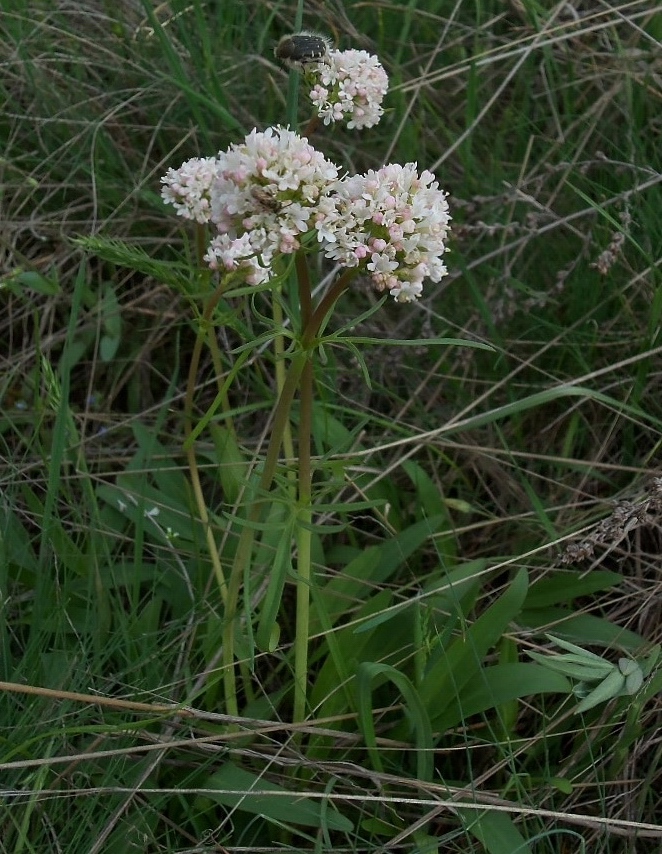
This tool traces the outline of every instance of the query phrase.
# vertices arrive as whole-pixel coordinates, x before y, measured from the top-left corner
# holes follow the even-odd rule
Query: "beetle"
[[[322,35],[307,31],[302,32],[284,36],[280,39],[274,50],[274,56],[284,64],[296,68],[302,68],[311,63],[325,60],[331,45],[330,39]]]

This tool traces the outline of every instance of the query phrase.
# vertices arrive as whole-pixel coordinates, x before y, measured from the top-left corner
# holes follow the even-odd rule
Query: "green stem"
[[[305,719],[307,707],[308,655],[310,607],[312,523],[312,481],[311,448],[313,387],[313,362],[309,355],[302,373],[300,391],[300,413],[298,455],[298,484],[299,482],[297,533],[298,559],[297,568],[296,630],[294,650],[295,656],[295,677],[293,723],[300,723]]]
[[[309,626],[310,620],[311,545],[312,504],[311,500],[312,486],[311,449],[313,384],[313,351],[310,350],[301,376],[298,442],[298,469],[297,572],[296,625],[294,651],[295,655],[295,668],[293,722],[298,723],[305,719],[306,713]],[[298,285],[302,328],[307,330],[313,314],[312,291],[306,255],[300,251],[295,258]]]
[[[321,326],[337,300],[347,287],[356,269],[346,270],[323,297],[314,311],[312,307],[308,274],[303,261],[297,257],[302,326],[301,349],[293,357],[275,408],[271,436],[263,468],[254,499],[249,508],[246,525],[242,528],[230,575],[225,606],[223,641],[223,671],[226,714],[238,717],[234,653],[237,610],[242,579],[249,566],[255,537],[255,523],[260,522],[260,516],[275,474],[280,450],[289,422],[289,416],[295,393],[305,372],[307,377],[302,386],[302,402],[301,425],[306,424],[308,439],[303,439],[303,426],[300,427],[300,440],[304,442],[303,456],[309,459],[305,464],[307,485],[302,487],[301,473],[299,477],[299,498],[302,505],[299,544],[299,577],[297,588],[304,602],[301,615],[297,603],[297,626],[295,644],[295,672],[296,676],[295,715],[305,716],[305,680],[301,691],[302,679],[306,679],[310,585],[310,534],[306,542],[306,514],[311,517],[310,498],[310,438],[312,411],[312,352]],[[301,469],[302,448],[300,444],[299,453]]]
[[[241,582],[250,563],[255,533],[253,524],[259,521],[264,503],[275,474],[280,449],[289,417],[292,402],[308,357],[306,351],[299,351],[293,358],[274,412],[272,432],[262,473],[256,491],[256,496],[249,509],[247,523],[242,529],[230,576],[224,617],[223,648],[224,689],[226,704],[226,714],[238,717],[238,706],[236,692],[236,681],[234,664],[235,626]]]

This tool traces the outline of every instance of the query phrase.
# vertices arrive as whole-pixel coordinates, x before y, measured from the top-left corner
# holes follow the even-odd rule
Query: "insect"
[[[262,211],[278,212],[280,208],[280,204],[278,200],[264,189],[258,186],[256,186],[251,189],[251,194],[252,196],[258,204]]]
[[[274,49],[274,54],[283,64],[296,68],[303,68],[306,64],[325,60],[331,45],[330,39],[322,35],[305,31],[299,33],[283,36]]]

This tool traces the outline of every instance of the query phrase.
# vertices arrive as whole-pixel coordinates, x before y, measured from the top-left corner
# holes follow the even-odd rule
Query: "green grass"
[[[238,717],[229,717],[222,646],[228,635],[219,572],[229,574],[255,491],[254,467],[264,462],[276,389],[272,348],[239,349],[268,333],[269,297],[222,300],[213,315],[215,345],[203,347],[192,404],[200,495],[185,440],[187,378],[203,310],[205,281],[193,270],[194,234],[161,203],[159,179],[170,166],[224,149],[252,129],[286,121],[287,76],[273,59],[272,46],[293,27],[294,5],[256,2],[80,3],[10,1],[0,20],[2,290],[0,405],[0,763],[3,783],[0,852],[381,852],[521,854],[656,854],[662,835],[660,784],[659,556],[662,512],[660,372],[661,258],[660,57],[662,14],[651,0],[620,5],[475,2],[307,3],[303,25],[379,55],[392,80],[385,117],[369,131],[318,129],[312,144],[350,172],[415,160],[449,190],[453,226],[448,278],[415,305],[385,304],[350,332],[377,341],[360,348],[370,386],[353,351],[334,344],[316,366],[312,414],[313,524],[301,525],[288,467],[280,466],[241,581],[236,649]],[[548,656],[568,654],[550,635],[601,656],[600,673],[618,672],[619,658],[639,661],[643,682],[630,694],[622,683],[577,715],[576,678],[549,666]],[[295,721],[296,532],[308,530],[312,568],[306,720]],[[375,305],[374,293],[359,286],[342,297],[327,332],[331,334]],[[445,346],[430,341],[447,336],[487,344],[491,349]],[[237,371],[223,404],[216,380]],[[384,343],[388,338],[420,341],[414,348]]]

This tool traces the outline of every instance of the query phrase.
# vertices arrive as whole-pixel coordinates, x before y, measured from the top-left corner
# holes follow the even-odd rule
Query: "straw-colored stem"
[[[192,413],[196,381],[202,349],[210,328],[212,314],[224,291],[224,286],[222,282],[209,299],[200,320],[198,331],[189,367],[184,405],[184,415],[185,449],[193,492],[200,519],[202,523],[213,570],[224,606],[227,605],[228,590],[220,559],[210,522],[202,489],[193,441],[188,441],[192,433]]]
[[[285,383],[286,373],[286,367],[284,359],[284,336],[281,334],[277,334],[274,340],[275,372],[277,394],[280,396]],[[294,447],[291,426],[289,418],[284,428],[283,441],[284,456],[288,459],[294,459]],[[272,310],[275,328],[281,329],[283,325],[283,316],[282,305],[278,299],[274,299]],[[294,472],[288,472],[288,476],[293,476]]]

